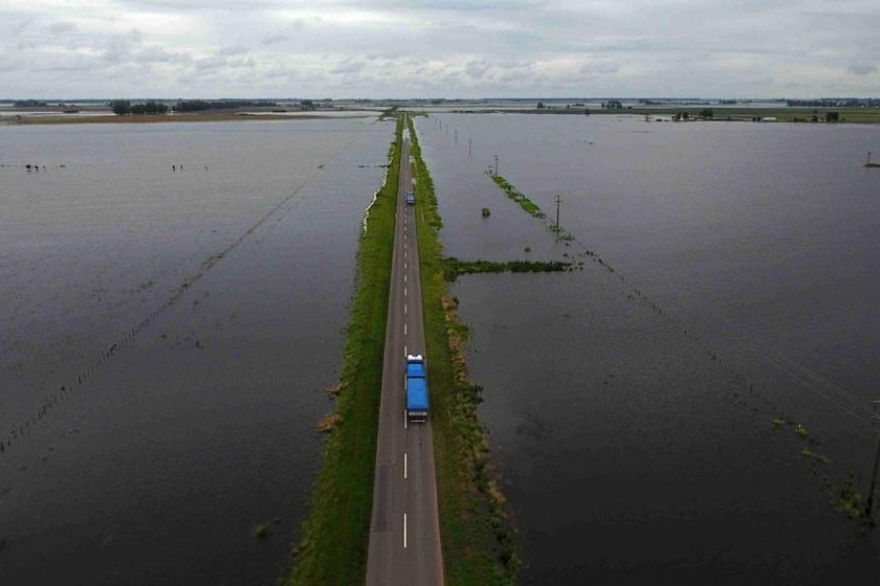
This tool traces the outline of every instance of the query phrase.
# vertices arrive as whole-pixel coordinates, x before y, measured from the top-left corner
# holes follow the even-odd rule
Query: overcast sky
[[[205,97],[591,97],[758,97],[880,96],[880,0],[363,0],[0,0],[0,98]]]

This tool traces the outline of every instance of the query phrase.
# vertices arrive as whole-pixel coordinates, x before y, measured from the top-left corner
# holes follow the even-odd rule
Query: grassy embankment
[[[358,286],[346,339],[340,384],[329,391],[337,397],[336,413],[326,418],[321,424],[329,433],[323,456],[323,465],[314,489],[310,516],[304,524],[304,536],[294,552],[296,558],[292,571],[285,581],[292,586],[326,584],[351,585],[364,583],[368,549],[380,396],[395,222],[395,207],[398,185],[402,123],[398,119],[395,142],[389,154],[390,164],[385,182],[370,210],[366,230],[362,236],[358,256]]]
[[[493,477],[487,457],[488,447],[484,429],[478,420],[476,411],[482,389],[468,379],[464,353],[467,330],[456,318],[456,303],[448,294],[446,281],[448,264],[444,259],[438,230],[442,227],[431,177],[422,158],[414,126],[410,121],[410,131],[417,183],[415,187],[418,202],[417,227],[425,331],[432,404],[432,418],[439,510],[447,585],[490,585],[515,584],[521,564],[514,540],[512,524],[505,511],[505,501]]]

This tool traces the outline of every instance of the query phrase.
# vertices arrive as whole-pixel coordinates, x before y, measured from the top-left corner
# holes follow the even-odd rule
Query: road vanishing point
[[[421,354],[426,357],[415,219],[419,204],[407,207],[404,194],[412,188],[412,170],[408,135],[405,131],[402,147],[396,210],[395,234],[380,406],[378,437],[366,582],[368,586],[404,585],[413,586],[442,586],[444,582],[431,422],[406,424],[404,374],[407,354]]]

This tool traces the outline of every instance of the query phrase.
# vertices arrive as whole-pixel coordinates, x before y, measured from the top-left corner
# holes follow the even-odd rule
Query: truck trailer
[[[407,400],[406,415],[408,422],[419,423],[427,421],[429,408],[425,363],[422,355],[407,355],[406,362],[405,385]]]

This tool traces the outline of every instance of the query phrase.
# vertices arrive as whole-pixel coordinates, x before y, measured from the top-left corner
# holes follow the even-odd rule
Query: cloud
[[[62,22],[57,22],[50,25],[50,32],[54,35],[61,35],[72,31],[76,29],[77,27],[76,23],[68,21],[60,21]]]
[[[239,45],[234,46],[230,46],[222,48],[218,53],[219,55],[226,56],[233,56],[242,55],[248,53],[250,49]]]
[[[354,60],[346,60],[346,61],[337,65],[329,70],[331,73],[338,74],[352,74],[361,72],[367,65],[366,61]]]
[[[878,67],[873,65],[852,65],[848,67],[847,71],[852,74],[858,76],[865,76],[879,72],[878,71]]]
[[[489,64],[484,60],[472,60],[465,65],[464,72],[470,79],[478,80],[482,78],[490,68]]]
[[[600,62],[590,62],[582,65],[578,71],[582,74],[617,74],[620,70],[620,66],[612,62],[602,61]]]
[[[260,41],[260,45],[265,46],[269,46],[284,42],[290,39],[290,37],[286,35],[282,34],[269,35],[271,36],[263,37]]]
[[[78,96],[104,97],[112,87],[114,95],[141,95],[145,87],[162,89],[172,96],[203,97],[262,94],[255,97],[277,97],[291,94],[340,97],[420,96],[425,97],[642,96],[764,97],[780,95],[806,97],[842,95],[867,96],[877,93],[880,56],[880,13],[874,0],[799,0],[708,2],[701,0],[625,0],[321,0],[241,0],[223,3],[212,0],[33,0],[14,2],[0,0],[0,56],[4,56],[4,95],[23,98],[57,95],[58,79],[64,76],[67,90]]]

